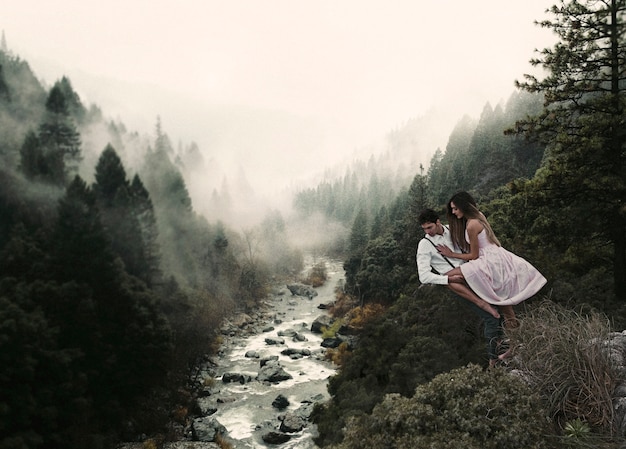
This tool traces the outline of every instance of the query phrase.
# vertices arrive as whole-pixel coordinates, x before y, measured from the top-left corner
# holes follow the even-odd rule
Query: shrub
[[[336,449],[386,449],[391,447],[397,449],[446,449],[452,447],[468,449],[510,449],[549,448],[545,436],[550,430],[549,422],[539,400],[520,378],[500,369],[486,371],[477,365],[470,365],[436,376],[430,383],[418,386],[413,397],[406,398],[396,394],[388,394],[381,403],[374,408],[372,414],[349,420],[342,443],[332,447]]]
[[[318,426],[319,435],[315,441],[320,447],[341,442],[342,430],[348,417],[371,413],[373,408],[387,393],[398,393],[405,396],[412,395],[417,385],[431,380],[436,375],[482,359],[486,360],[484,340],[480,335],[477,316],[468,311],[466,301],[453,296],[447,288],[417,288],[414,297],[402,296],[380,316],[373,317],[358,333],[358,342],[355,348],[343,362],[337,374],[329,379],[328,389],[332,399],[323,407],[319,407],[312,419]]]
[[[550,301],[544,301],[537,307],[526,312],[519,328],[509,331],[514,351],[513,365],[522,371],[535,390],[539,392],[549,406],[550,414],[562,429],[569,422],[579,419],[601,432],[611,433],[613,420],[612,395],[617,382],[617,374],[610,361],[606,347],[610,332],[609,320],[597,312],[569,310]]]
[[[353,309],[350,313],[350,320],[347,326],[358,329],[362,329],[365,325],[373,319],[383,314],[386,308],[383,305],[375,303],[369,303],[364,306]]]
[[[310,285],[313,287],[319,287],[323,285],[328,278],[326,264],[322,261],[313,266],[307,276],[303,281],[304,284]]]
[[[350,353],[349,346],[347,342],[342,342],[336,349],[328,348],[325,355],[327,359],[331,361],[338,366],[342,366],[347,358],[348,358]]]
[[[343,325],[343,320],[341,319],[336,319],[331,325],[330,327],[322,326],[321,331],[322,329],[322,338],[325,339],[330,338],[334,338],[339,330]]]

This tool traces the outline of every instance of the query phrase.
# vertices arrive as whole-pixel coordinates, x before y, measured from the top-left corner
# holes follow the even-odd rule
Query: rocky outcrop
[[[193,420],[192,427],[191,426],[192,432],[193,440],[198,441],[212,442],[216,440],[217,436],[226,434],[226,428],[220,424],[217,420],[211,417],[200,417]]]
[[[614,414],[613,421],[617,430],[617,434],[621,437],[626,437],[626,329],[625,331],[612,333],[610,340],[606,342],[607,353],[618,375],[617,376],[620,380],[613,393],[613,406]]]

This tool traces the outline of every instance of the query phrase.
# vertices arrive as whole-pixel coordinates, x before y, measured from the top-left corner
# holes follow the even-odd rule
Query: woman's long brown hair
[[[450,200],[447,205],[447,216],[453,243],[464,252],[470,252],[470,243],[466,241],[465,234],[468,219],[478,219],[484,227],[489,241],[498,246],[502,246],[501,245],[486,218],[478,208],[475,200],[470,194],[464,191],[459,191]],[[459,220],[452,212],[451,203],[454,203],[456,207],[463,212],[463,217]]]

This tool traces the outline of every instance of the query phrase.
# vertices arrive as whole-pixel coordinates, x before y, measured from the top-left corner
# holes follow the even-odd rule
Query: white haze
[[[444,0],[438,1],[390,0],[219,0],[111,0],[103,3],[87,0],[58,0],[47,2],[32,0],[3,0],[0,26],[12,51],[29,62],[35,73],[49,85],[66,74],[86,105],[98,104],[107,117],[119,120],[131,130],[153,135],[158,115],[175,148],[197,142],[206,162],[228,174],[225,182],[223,174],[195,172],[189,186],[196,209],[203,212],[213,190],[247,181],[259,197],[242,206],[250,210],[265,208],[265,201],[286,202],[281,194],[304,183],[333,165],[384,150],[384,135],[413,118],[435,113],[439,118],[427,136],[421,136],[418,162],[427,165],[436,148],[444,149],[451,129],[465,113],[477,118],[485,104],[505,101],[514,91],[514,81],[535,70],[528,63],[535,49],[549,46],[554,38],[534,24],[554,2],[542,0]]]

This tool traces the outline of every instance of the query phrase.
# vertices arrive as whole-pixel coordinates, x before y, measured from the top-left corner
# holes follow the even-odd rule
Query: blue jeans
[[[479,307],[463,298],[458,297],[467,305],[480,317],[484,325],[484,336],[486,340],[487,351],[489,360],[494,360],[498,358],[498,346],[503,338],[503,319],[494,317],[490,314]]]

